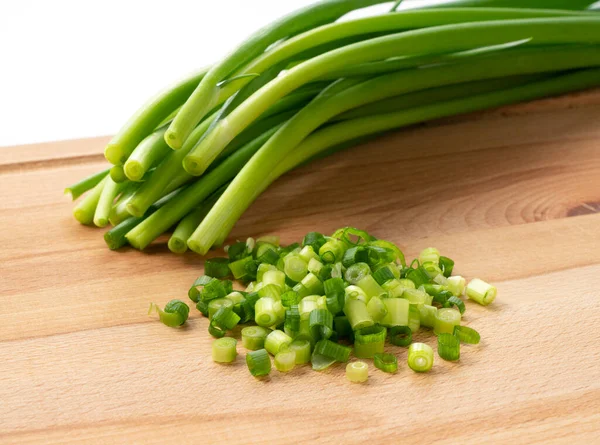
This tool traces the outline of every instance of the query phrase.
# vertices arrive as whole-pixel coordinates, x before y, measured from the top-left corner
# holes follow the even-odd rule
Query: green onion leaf
[[[354,246],[345,251],[343,256],[342,261],[343,266],[347,268],[357,263],[364,263],[368,260],[368,255],[366,249],[362,246]]]
[[[464,302],[459,298],[455,296],[451,296],[447,301],[445,305],[444,306],[450,308],[448,307],[456,306],[456,307],[459,311],[461,315],[465,313],[466,308]]]
[[[347,362],[352,351],[352,348],[339,344],[329,340],[324,339],[317,342],[314,349],[314,353],[327,357],[339,362]]]
[[[298,305],[293,305],[288,309],[286,311],[285,316],[285,320],[284,324],[286,331],[294,332],[298,332],[300,329],[300,324],[301,318],[299,310]]]
[[[354,353],[357,358],[373,358],[376,353],[383,353],[387,330],[384,326],[372,326],[364,328],[355,331]]]
[[[222,278],[226,277],[230,274],[230,270],[228,266],[229,262],[229,258],[214,258],[206,260],[205,265],[205,271],[206,275],[217,278]]]
[[[410,327],[406,326],[394,326],[389,329],[389,339],[391,344],[404,347],[409,346],[412,342],[412,331]]]
[[[385,266],[381,267],[378,269],[373,273],[373,277],[378,284],[381,285],[390,280],[396,279],[396,277],[389,266]]]
[[[271,370],[271,361],[268,352],[264,349],[259,349],[259,350],[250,352],[246,354],[246,362],[249,370],[251,374],[255,377],[259,377],[264,376],[269,374]]]
[[[449,278],[452,274],[453,269],[454,265],[454,261],[453,260],[449,258],[444,256],[440,256],[439,259],[439,266],[442,271],[443,275],[447,278]]]
[[[242,344],[246,349],[252,350],[256,350],[263,349],[265,340],[267,336],[271,331],[269,329],[259,326],[251,326],[241,329]]]
[[[395,373],[398,369],[398,365],[397,358],[395,355],[387,353],[376,353],[374,356],[374,365],[379,369],[385,372],[390,373]]]
[[[344,281],[340,278],[332,278],[324,281],[324,290],[326,298],[327,305],[327,309],[331,312],[331,314],[335,315],[341,312],[344,306],[345,300],[345,296]]]
[[[458,337],[452,334],[447,333],[443,333],[438,335],[438,354],[442,359],[450,361],[454,361],[459,360],[460,356],[460,341]]]
[[[214,280],[219,281],[209,276],[204,275],[197,278],[189,290],[188,293],[189,298],[194,302],[198,302],[200,298],[200,295],[205,285]]]
[[[158,313],[160,321],[167,326],[172,327],[177,327],[183,325],[187,319],[189,314],[189,306],[180,300],[171,300],[162,311],[155,303],[151,303],[148,313],[150,315],[154,311]]]
[[[303,247],[307,246],[311,246],[315,252],[318,252],[322,245],[326,243],[326,239],[321,233],[315,232],[311,232],[304,236],[302,243]]]
[[[480,334],[475,330],[469,327],[459,325],[454,327],[454,335],[457,336],[462,343],[473,344],[479,344],[480,340]]]
[[[333,330],[333,315],[326,309],[315,309],[310,312],[309,317],[309,327],[312,333],[313,338],[318,339],[327,339],[331,337]]]

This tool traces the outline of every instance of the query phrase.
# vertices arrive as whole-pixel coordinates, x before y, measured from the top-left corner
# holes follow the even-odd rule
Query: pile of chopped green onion
[[[105,241],[112,250],[128,244],[141,250],[174,227],[168,246],[173,252],[184,253],[188,248],[200,254],[224,243],[236,222],[256,198],[280,176],[302,164],[398,128],[438,118],[589,88],[600,84],[600,14],[591,6],[596,0],[456,0],[434,7],[402,8],[398,0],[387,13],[340,21],[351,11],[387,2],[383,0],[324,0],[288,15],[257,32],[222,60],[187,77],[163,90],[136,112],[104,149],[110,167],[67,188],[74,199],[88,192],[74,209],[74,216],[80,223],[112,228],[105,233]]]
[[[454,274],[454,261],[433,248],[426,248],[408,265],[401,250],[393,243],[373,237],[365,231],[347,227],[327,236],[314,232],[308,233],[301,242],[284,247],[280,246],[278,237],[270,236],[226,246],[227,257],[207,259],[205,263],[205,275],[198,277],[187,294],[200,312],[210,320],[208,331],[216,339],[213,344],[213,361],[220,363],[231,363],[237,358],[237,342],[232,336],[241,336],[242,345],[247,351],[246,360],[250,373],[258,377],[271,373],[271,355],[278,372],[289,372],[297,365],[311,364],[314,370],[323,370],[337,362],[347,363],[352,355],[359,359],[373,359],[375,367],[387,373],[395,373],[398,369],[397,356],[389,351],[393,346],[408,347],[408,366],[416,372],[426,372],[432,368],[434,360],[432,348],[424,343],[412,343],[413,334],[421,328],[429,329],[437,336],[439,356],[444,360],[455,361],[460,359],[460,344],[478,344],[481,338],[475,330],[461,324],[466,307],[463,297],[482,305],[492,304],[496,296],[496,288],[479,279],[473,279],[467,284],[463,277]],[[157,309],[164,324],[175,327],[186,321],[189,308],[179,300],[174,300],[162,311],[152,304],[150,310]],[[368,364],[354,361],[347,364],[347,376],[350,381],[363,383],[368,377]],[[230,278],[245,286],[245,290],[234,290],[234,283]],[[248,324],[239,332],[238,325]]]

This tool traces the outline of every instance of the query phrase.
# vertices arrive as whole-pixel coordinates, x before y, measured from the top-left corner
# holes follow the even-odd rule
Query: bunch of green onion
[[[443,117],[589,88],[600,84],[600,15],[589,7],[594,0],[458,0],[436,7],[397,10],[398,1],[388,13],[351,20],[339,20],[350,11],[382,3],[386,0],[324,0],[287,16],[260,30],[222,60],[168,87],[139,109],[107,145],[105,155],[112,166],[66,189],[75,198],[88,192],[74,210],[74,217],[82,223],[113,227],[104,235],[109,248],[116,249],[127,244],[142,250],[171,227],[175,228],[168,245],[172,251],[180,253],[189,249],[204,255],[211,247],[221,245],[245,210],[277,177],[311,160],[405,126]]]
[[[281,248],[277,237],[252,238],[226,247],[227,257],[208,259],[205,264],[205,274],[195,281],[188,294],[198,310],[210,320],[208,331],[214,337],[213,358],[215,362],[229,363],[236,360],[238,325],[252,324],[241,329],[241,342],[248,352],[245,359],[253,376],[268,375],[271,369],[271,354],[278,371],[288,372],[298,365],[311,363],[314,370],[323,370],[337,362],[348,362],[351,354],[360,359],[373,358],[376,368],[392,373],[398,369],[397,356],[385,351],[387,342],[396,346],[409,347],[408,364],[415,372],[429,371],[433,364],[433,349],[424,343],[412,343],[412,335],[421,328],[432,329],[438,340],[438,353],[441,358],[452,361],[460,359],[460,343],[478,344],[481,338],[476,331],[460,324],[466,307],[462,297],[466,293],[469,299],[482,305],[489,305],[496,298],[496,288],[479,279],[472,279],[467,286],[465,278],[453,274],[454,261],[433,248],[424,249],[416,260],[408,265],[401,250],[391,242],[377,239],[362,230],[346,227],[328,236],[315,232],[308,233],[301,242]],[[179,300],[174,300],[162,311],[152,304],[150,310],[158,310],[162,322],[170,326],[180,326],[187,318],[189,308]],[[347,368],[348,380],[365,381],[368,365],[352,361]],[[229,276],[245,284],[245,290],[235,290]]]

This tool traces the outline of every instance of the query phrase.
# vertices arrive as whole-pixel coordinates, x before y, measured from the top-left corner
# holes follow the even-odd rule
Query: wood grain
[[[253,380],[246,370],[241,346],[238,361],[230,367],[212,364],[206,320],[194,313],[185,329],[169,329],[144,315],[149,303],[184,297],[191,281],[202,272],[202,259],[192,254],[178,256],[168,253],[164,238],[142,253],[127,249],[113,253],[106,249],[100,231],[75,224],[70,215],[71,204],[61,193],[65,185],[101,168],[104,138],[0,149],[0,443],[320,443],[404,442],[409,443],[597,443],[600,436],[600,295],[596,284],[600,269],[600,178],[600,95],[599,90],[440,121],[409,129],[317,162],[286,175],[260,197],[235,228],[231,239],[278,232],[289,243],[310,230],[330,231],[342,225],[355,225],[401,244],[410,257],[432,244],[457,260],[458,272],[470,278],[480,276],[493,281],[500,291],[496,303],[487,309],[469,303],[464,322],[482,332],[482,345],[463,348],[459,364],[437,360],[430,375],[416,375],[405,366],[406,350],[390,347],[402,363],[397,375],[387,375],[372,368],[368,385],[347,384],[342,365],[320,374],[302,367],[285,376],[274,371],[268,380]],[[432,344],[429,334],[421,333],[418,338]]]

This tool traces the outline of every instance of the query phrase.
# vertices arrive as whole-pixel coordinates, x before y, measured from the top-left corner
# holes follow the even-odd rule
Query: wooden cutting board
[[[143,253],[128,249],[113,253],[105,247],[101,230],[78,225],[71,217],[72,204],[62,194],[63,187],[103,167],[102,149],[107,137],[0,149],[0,443],[335,443],[439,443],[443,444],[516,443],[600,443],[600,165],[600,90],[437,122],[406,130],[320,161],[284,176],[254,204],[236,227],[232,239],[278,233],[287,244],[311,229],[326,232],[348,224],[401,244],[409,258],[431,245],[457,261],[457,272],[469,278],[482,277],[498,285],[499,297],[488,309],[468,302],[464,322],[480,331],[483,339],[479,346],[464,346],[458,364],[437,359],[431,373],[420,376],[406,367],[406,349],[390,348],[399,357],[400,369],[396,375],[385,374],[371,366],[368,384],[347,383],[342,364],[320,373],[303,366],[286,375],[274,370],[267,380],[256,380],[247,373],[242,346],[235,364],[223,367],[211,362],[207,322],[194,308],[186,328],[170,329],[145,314],[151,300],[162,305],[173,298],[184,298],[191,283],[202,271],[203,259],[191,253],[179,257],[168,252],[164,238]],[[431,335],[424,333],[417,338],[433,345]]]

